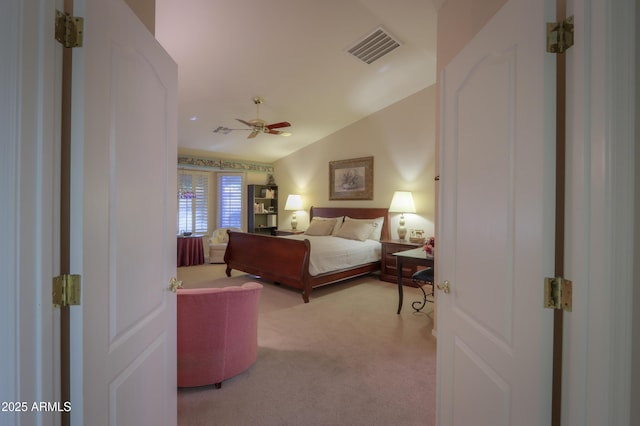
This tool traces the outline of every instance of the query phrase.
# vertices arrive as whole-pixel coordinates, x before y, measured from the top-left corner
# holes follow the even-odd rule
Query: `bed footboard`
[[[229,239],[224,259],[227,266],[226,271],[228,277],[233,269],[249,273],[282,284],[301,289],[304,302],[308,303],[311,290],[309,271],[309,265],[310,245],[308,240],[295,240],[258,234],[228,231]]]

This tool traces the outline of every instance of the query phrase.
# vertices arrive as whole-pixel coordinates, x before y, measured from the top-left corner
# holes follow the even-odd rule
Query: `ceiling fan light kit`
[[[252,100],[256,106],[257,118],[249,120],[245,120],[237,118],[235,119],[250,128],[246,129],[237,129],[220,126],[213,130],[214,133],[221,133],[225,135],[234,130],[250,130],[251,132],[247,138],[255,138],[259,133],[263,133],[284,136],[291,136],[291,132],[284,132],[276,129],[284,128],[292,125],[288,122],[284,121],[271,124],[267,124],[267,122],[259,117],[259,107],[265,100],[261,97],[256,97]]]

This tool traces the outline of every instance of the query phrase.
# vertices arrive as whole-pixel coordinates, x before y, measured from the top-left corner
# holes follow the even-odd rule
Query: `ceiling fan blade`
[[[254,127],[255,126],[250,123],[244,120],[240,119],[235,118],[237,119],[236,120],[250,127]]]
[[[293,134],[289,132],[284,132],[276,130],[268,129],[264,131],[266,132],[265,133],[277,135],[286,136],[290,136]]]
[[[289,127],[292,125],[288,122],[280,122],[278,123],[270,124],[266,126],[265,127],[269,129],[269,130],[277,128]]]
[[[218,126],[217,128],[212,130],[213,133],[219,133],[225,135],[229,134],[232,131],[247,131],[252,130],[254,129],[240,128],[229,128],[222,126]]]
[[[231,129],[223,126],[218,126],[217,128],[212,131],[215,133],[220,133],[225,135],[229,133],[235,129]]]
[[[250,138],[254,138],[258,135],[259,131],[257,130],[253,130],[249,136],[248,135],[248,139]]]

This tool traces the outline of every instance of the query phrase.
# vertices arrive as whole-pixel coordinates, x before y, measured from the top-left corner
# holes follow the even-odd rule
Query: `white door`
[[[554,199],[555,188],[554,119],[554,57],[545,52],[545,18],[544,1],[509,0],[442,73],[441,180],[437,264],[438,282],[449,281],[450,293],[438,292],[438,378],[437,424],[442,425],[547,425],[551,420],[552,311],[543,309],[543,277],[553,275]]]
[[[71,271],[82,275],[82,306],[72,308],[72,424],[111,425],[176,425],[176,379],[175,294],[167,290],[170,279],[176,272],[176,238],[177,66],[122,0],[76,0],[74,14],[85,18],[84,47],[74,50],[73,65],[72,142]]]

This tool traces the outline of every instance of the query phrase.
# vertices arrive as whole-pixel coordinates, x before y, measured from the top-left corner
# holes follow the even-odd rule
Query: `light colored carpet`
[[[187,426],[210,425],[435,425],[435,396],[436,340],[432,335],[433,321],[433,306],[429,303],[422,313],[414,313],[410,305],[422,295],[418,289],[406,287],[403,312],[397,316],[397,286],[379,280],[375,274],[313,290],[309,304],[304,304],[299,291],[267,282],[261,295],[258,336],[259,351],[256,363],[247,371],[224,382],[220,390],[211,386],[178,390],[178,424]],[[224,276],[224,265],[204,265],[178,269],[178,277],[186,288],[237,285],[256,278],[235,271],[230,279]]]

